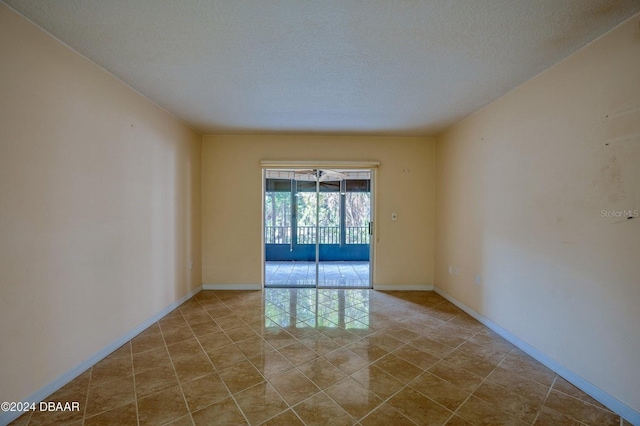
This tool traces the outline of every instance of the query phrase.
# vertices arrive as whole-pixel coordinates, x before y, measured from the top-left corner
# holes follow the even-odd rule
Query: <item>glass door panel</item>
[[[325,179],[320,186],[319,232],[321,236],[319,247],[319,275],[318,288],[370,288],[370,246],[369,225],[371,218],[370,178],[372,173],[367,170],[334,170],[326,172]]]
[[[265,175],[264,228],[265,256],[265,287],[316,287],[316,265],[317,203],[315,171],[277,170],[266,170]]]
[[[371,171],[367,170],[265,170],[264,216],[265,266],[265,287],[371,288],[370,250],[372,209],[371,184]]]
[[[293,266],[292,273],[289,279],[289,284],[298,287],[315,287],[317,283],[316,258],[317,232],[317,200],[315,176],[315,171],[305,171],[303,172],[294,172],[297,178],[296,183],[296,191],[294,195],[295,201],[293,212],[296,226],[296,237],[292,249]]]

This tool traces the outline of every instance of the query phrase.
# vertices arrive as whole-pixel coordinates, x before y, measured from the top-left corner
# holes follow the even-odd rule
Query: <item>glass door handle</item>
[[[368,231],[369,235],[373,235],[372,230],[373,232],[373,222],[370,221],[368,224]]]

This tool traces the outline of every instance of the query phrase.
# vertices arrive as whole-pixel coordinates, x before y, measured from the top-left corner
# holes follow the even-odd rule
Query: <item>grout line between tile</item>
[[[227,391],[241,413],[245,419],[246,423],[250,425],[252,424],[249,420],[249,419],[242,408],[239,404],[235,397],[228,387],[224,380],[220,374],[220,370],[214,365],[210,359],[209,360],[209,361],[220,378],[220,379],[227,390]],[[242,352],[245,359],[247,361],[252,365],[264,380],[262,381],[264,381],[270,385],[272,385],[270,383],[264,375],[258,370],[244,353],[237,346],[237,342],[232,341],[232,345]],[[272,386],[276,392],[289,407],[290,408],[289,404],[287,402],[279,393],[276,388]],[[225,303],[227,302],[222,301],[222,302],[229,310],[234,311]],[[220,328],[225,334],[231,340],[224,330],[224,329]],[[241,321],[243,321],[248,327],[248,325],[245,321],[238,317]],[[246,390],[247,389],[243,389],[243,390],[238,392],[240,392]],[[232,365],[236,365],[238,363],[236,363]],[[263,299],[264,302],[264,296],[262,299]],[[248,389],[253,386],[250,386]],[[263,301],[263,305],[264,307],[264,303]],[[264,318],[262,321],[264,322]],[[258,336],[261,337],[262,339],[262,336]],[[280,412],[278,415],[281,414]],[[258,335],[257,332],[256,335]],[[255,386],[258,384],[254,385]]]
[[[86,417],[86,412],[88,404],[89,399],[89,395],[91,388],[91,383],[93,372],[93,365],[90,370],[88,383],[87,384],[87,393],[85,397],[85,402],[83,410],[82,423],[84,425]],[[30,424],[31,420],[31,416],[30,415],[29,422],[26,424]],[[130,341],[129,344],[130,346]]]
[[[288,408],[279,413],[272,417],[263,421],[262,423],[265,423],[270,420],[289,410],[305,425],[307,425],[293,409],[293,406],[289,404],[277,388],[271,384],[269,380],[261,371],[256,368],[262,376],[266,382],[273,388],[276,393],[282,400]],[[265,303],[266,299],[263,295],[262,300],[262,306],[263,312],[265,309]],[[279,355],[286,359],[279,351],[274,345],[273,347],[275,352],[278,352]],[[294,364],[293,369],[298,371],[304,375]],[[261,320],[264,328],[264,314]],[[291,335],[294,339],[299,340],[295,336]],[[267,341],[261,335],[260,337]],[[277,375],[285,372],[281,372],[275,375]],[[286,371],[291,371],[290,369]],[[252,365],[251,361],[249,361]]]
[[[474,396],[476,390],[478,390],[484,383],[488,378],[498,367],[498,365],[496,365],[492,371],[485,377],[482,380],[470,393],[469,391],[469,396],[458,406],[454,412],[454,414],[457,414],[458,410],[472,397]],[[509,417],[515,418],[511,415],[512,414],[507,413],[500,409],[496,407],[493,407],[497,410],[505,414]],[[460,417],[467,421],[471,423],[473,423],[471,421],[461,416]],[[489,403],[483,400],[481,401],[485,402],[489,404]]]
[[[164,343],[165,343],[165,350],[166,350],[178,384],[184,403],[188,413],[191,417],[192,423],[196,424],[195,423],[191,415],[191,411],[187,402],[183,387],[181,382],[178,376],[177,371],[175,367],[174,362],[168,349],[168,346],[164,336],[164,332],[162,332],[162,328],[160,327],[161,331],[161,335]],[[193,333],[189,324],[189,323],[184,316],[178,306],[177,310],[179,310],[183,318],[187,324],[191,332]],[[182,417],[180,417],[177,418],[170,421],[173,421],[178,419]],[[137,408],[137,398],[136,400],[136,410]],[[139,415],[138,417],[138,425],[139,423]],[[195,300],[193,298],[188,300]],[[198,301],[199,305],[201,303]],[[135,384],[135,377],[134,382]]]
[[[131,342],[129,341],[128,343],[131,360],[132,368],[132,374],[134,389],[134,396],[136,415],[136,425],[140,426],[139,415],[138,400],[137,391],[137,387],[135,374],[134,359]]]
[[[538,411],[532,423],[534,425],[541,412],[543,407],[544,407],[547,400],[551,392],[556,381],[558,376],[556,374],[543,400],[539,410]]]
[[[283,355],[281,350],[293,344],[299,343],[303,345],[314,353],[318,358],[313,359],[322,360],[329,363],[347,375],[329,386],[333,386],[349,378],[353,379],[352,375],[357,372],[370,367],[383,357],[370,361],[369,357],[364,358],[356,354],[360,358],[366,361],[366,364],[350,374],[348,374],[343,370],[330,362],[327,356],[337,350],[348,349],[348,346],[365,340],[372,335],[377,333],[383,335],[385,331],[390,331],[389,328],[395,326],[404,328],[401,322],[416,315],[431,315],[435,313],[438,315],[432,317],[438,319],[442,322],[438,327],[450,323],[460,316],[459,312],[456,315],[449,305],[447,301],[441,300],[435,304],[427,303],[423,305],[415,301],[416,299],[412,299],[408,297],[404,299],[394,296],[389,296],[385,293],[374,293],[370,290],[367,291],[369,303],[369,310],[368,314],[370,315],[369,328],[371,330],[375,329],[375,333],[361,334],[351,333],[344,325],[340,325],[337,329],[332,327],[325,330],[317,324],[310,326],[323,336],[327,338],[332,342],[338,346],[335,349],[324,354],[317,352],[303,343],[304,338],[308,335],[304,332],[298,333],[298,337],[288,331],[288,327],[295,327],[295,323],[302,320],[293,315],[294,311],[291,311],[291,307],[284,306],[289,299],[285,295],[282,298],[278,297],[268,300],[264,288],[259,295],[255,295],[255,297],[260,297],[260,302],[258,305],[258,300],[250,295],[245,298],[245,295],[235,295],[235,293],[228,293],[212,291],[212,299],[220,303],[214,303],[214,305],[231,311],[231,315],[235,315],[234,308],[237,310],[242,305],[243,301],[249,302],[251,306],[258,308],[260,305],[261,314],[259,319],[249,311],[247,314],[252,314],[247,316],[237,316],[237,324],[231,323],[231,327],[227,326],[225,328],[219,327],[218,323],[208,310],[204,307],[203,302],[196,296],[191,299],[188,306],[176,308],[180,314],[180,317],[186,322],[189,331],[193,334],[200,349],[207,355],[207,359],[213,370],[221,381],[228,395],[225,398],[231,397],[234,402],[236,407],[240,412],[247,423],[250,423],[247,415],[240,406],[236,397],[230,390],[227,384],[220,375],[223,370],[237,364],[235,361],[231,366],[222,368],[216,367],[209,355],[205,350],[201,342],[199,337],[195,335],[191,322],[187,319],[187,315],[191,316],[189,310],[202,308],[207,315],[207,318],[211,319],[219,328],[225,337],[229,339],[230,343],[222,347],[227,347],[232,345],[235,349],[240,350],[239,344],[249,339],[258,338],[270,345],[269,341],[259,332],[266,329],[266,313],[267,303],[272,303],[276,306],[283,306],[283,315],[290,317],[288,326],[282,326],[274,327],[274,329],[290,334],[293,340],[288,344],[282,347],[277,348],[273,345],[273,351],[283,357],[289,362],[289,358]],[[462,407],[473,397],[477,398],[490,406],[494,409],[515,420],[526,422],[514,414],[509,413],[487,401],[482,398],[476,397],[475,392],[482,386],[488,382],[492,383],[511,392],[512,391],[507,385],[503,385],[499,383],[495,383],[489,378],[510,355],[514,354],[517,349],[514,347],[503,355],[500,355],[503,351],[498,349],[495,353],[499,356],[499,360],[493,367],[490,372],[479,380],[478,385],[472,388],[467,397],[459,404],[455,410],[451,410],[411,386],[415,379],[426,372],[432,374],[429,369],[441,362],[446,362],[445,358],[455,351],[459,350],[461,346],[465,344],[475,337],[480,335],[492,337],[484,332],[484,328],[479,328],[471,327],[472,323],[468,327],[459,323],[451,325],[461,327],[469,331],[469,334],[463,333],[458,333],[467,337],[459,337],[463,341],[454,347],[436,340],[436,342],[446,347],[453,348],[443,357],[421,349],[411,343],[422,336],[429,337],[428,333],[415,332],[410,329],[405,329],[419,335],[407,341],[401,340],[402,345],[399,347],[410,346],[434,356],[437,360],[434,364],[430,365],[426,368],[421,367],[410,360],[402,359],[420,370],[417,376],[405,383],[401,380],[402,384],[398,390],[384,399],[369,389],[366,385],[360,384],[363,388],[380,398],[380,402],[369,411],[358,418],[350,414],[346,409],[342,407],[340,403],[332,397],[310,377],[302,371],[300,367],[312,359],[298,365],[293,365],[292,369],[276,373],[275,376],[291,371],[294,371],[300,374],[316,386],[319,390],[311,395],[300,401],[295,404],[288,403],[279,390],[271,384],[271,379],[266,376],[249,358],[242,350],[242,362],[249,361],[253,368],[255,368],[262,381],[249,387],[248,389],[255,386],[266,384],[272,388],[276,395],[284,401],[286,408],[272,416],[260,422],[263,423],[273,419],[289,410],[304,424],[306,423],[293,408],[296,407],[321,393],[347,413],[353,420],[355,424],[359,424],[382,406],[389,403],[395,396],[409,388],[451,413],[447,418],[445,423],[454,418]],[[168,350],[168,345],[164,335],[166,333],[160,325],[158,321],[151,326],[157,326],[162,337],[165,351],[167,351],[172,368],[178,383],[178,387],[182,395],[183,401],[188,411],[189,417],[195,425],[193,414],[187,401],[182,382],[178,376],[174,361]],[[331,289],[327,289],[326,293],[322,296],[331,300],[321,301],[318,294],[319,291],[325,291],[315,288],[316,297],[309,306],[314,305],[316,310],[316,315],[318,314],[317,310],[320,305],[325,306],[326,302],[328,307],[333,311],[334,306],[340,292],[352,290],[349,288]],[[567,396],[594,407],[603,410],[601,408],[572,395],[562,392],[554,388],[560,377],[556,374],[548,388],[546,393],[532,421],[533,424],[538,420],[553,390],[556,390]],[[134,388],[134,399],[136,411],[136,419],[138,426],[140,423],[140,416],[137,385],[135,376],[134,357],[132,339],[127,343],[129,352],[129,356],[131,363],[132,377]],[[227,331],[235,328],[237,326],[246,326],[250,327],[255,335],[234,342],[229,336]],[[82,417],[82,423],[86,423],[88,403],[90,399],[91,385],[94,378],[93,365],[90,370]],[[465,354],[473,358],[494,363],[492,356],[493,351],[484,351],[478,352],[481,356],[475,355],[474,350],[472,345],[470,345],[471,351],[464,351]],[[290,288],[283,288],[290,292],[295,291],[299,291],[299,298],[305,299],[309,297],[306,291],[297,290]],[[542,384],[535,380],[528,379],[527,377],[521,376],[517,370],[514,374],[533,383]],[[250,324],[249,320],[244,318],[253,318],[250,323],[255,325],[261,323],[261,330],[254,329]],[[403,417],[407,418],[410,422],[415,424],[416,422],[394,407]],[[343,332],[354,334],[354,340],[343,336]],[[383,369],[384,372],[395,379],[399,379],[395,375],[388,371]],[[436,374],[436,376],[448,383],[459,388],[458,386],[448,380],[442,378]],[[563,415],[575,420],[571,415],[563,411],[558,411]],[[453,365],[457,371],[468,371],[464,368]],[[262,349],[256,356],[267,353]],[[520,392],[515,392],[518,396],[527,397]],[[198,411],[207,408],[212,404],[199,408]],[[26,424],[30,424],[32,419],[28,418]],[[387,353],[394,354],[396,348]],[[442,309],[438,312],[438,306],[442,305]],[[195,314],[193,318],[199,317],[197,313],[193,312]],[[97,415],[102,413],[93,413],[92,416]],[[444,320],[448,315],[453,315],[445,320]],[[373,322],[373,316],[377,317]],[[485,358],[486,355],[490,355],[489,358]],[[360,307],[354,306],[355,310]],[[454,333],[456,331],[452,329],[451,332]],[[306,307],[308,302],[304,302]],[[469,423],[474,423],[466,419]],[[377,324],[373,326],[374,321]],[[474,343],[481,346],[480,343]],[[245,389],[238,392],[246,391]],[[196,380],[196,378],[188,381]],[[326,315],[327,319],[330,316]],[[455,333],[456,337],[459,334]],[[154,348],[148,350],[154,350]]]

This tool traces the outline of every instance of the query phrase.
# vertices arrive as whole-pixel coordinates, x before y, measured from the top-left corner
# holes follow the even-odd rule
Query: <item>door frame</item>
[[[374,289],[375,277],[376,252],[375,247],[377,240],[377,224],[376,220],[377,202],[377,194],[376,173],[377,169],[380,165],[380,161],[293,161],[285,160],[281,161],[273,160],[261,160],[261,240],[261,279],[262,289],[265,289],[266,277],[265,267],[266,263],[265,226],[265,210],[266,170],[321,169],[354,170],[361,169],[370,171],[370,183],[371,187],[370,196],[370,221],[372,225],[369,248],[369,288]],[[315,288],[319,288],[317,279],[316,278]],[[318,261],[316,256],[316,265]]]

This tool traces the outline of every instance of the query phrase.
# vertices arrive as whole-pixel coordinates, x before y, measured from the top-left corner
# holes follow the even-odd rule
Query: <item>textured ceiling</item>
[[[408,135],[431,135],[467,116],[568,55],[640,10],[639,0],[452,0],[448,1],[390,0],[268,0],[3,0],[7,4],[202,133],[319,133]]]

